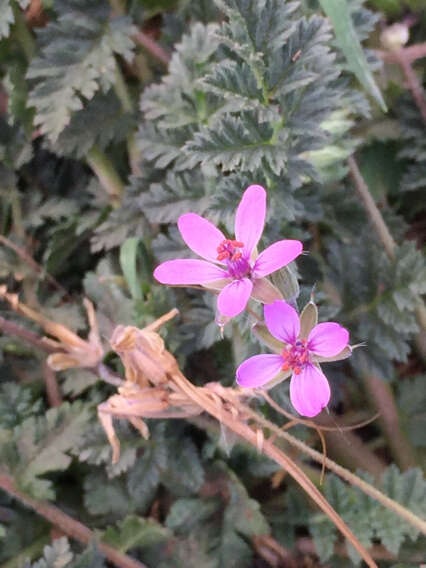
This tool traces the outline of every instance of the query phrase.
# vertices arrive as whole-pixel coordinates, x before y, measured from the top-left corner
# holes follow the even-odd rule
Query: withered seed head
[[[126,380],[137,383],[141,386],[147,386],[150,384],[158,384],[167,380],[166,374],[166,370],[174,359],[165,349],[163,340],[156,332],[144,329],[141,330],[132,326],[124,326],[120,325],[114,331],[110,341],[111,347],[120,357],[125,368],[126,376]]]

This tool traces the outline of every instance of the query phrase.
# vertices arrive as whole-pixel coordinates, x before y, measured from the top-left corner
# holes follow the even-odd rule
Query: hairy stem
[[[357,435],[351,432],[326,432],[327,445],[330,454],[346,467],[352,469],[360,468],[365,471],[369,472],[377,480],[380,478],[385,468],[385,463],[374,454],[362,441]]]
[[[16,36],[18,40],[21,45],[28,62],[32,60],[36,50],[36,46],[35,41],[29,29],[28,28],[21,10],[15,2],[11,3],[14,17],[15,25],[15,30]]]
[[[426,124],[426,100],[424,92],[421,83],[418,78],[412,67],[411,62],[406,59],[403,54],[398,51],[396,54],[396,60],[399,64],[404,74],[407,86],[411,92],[413,98],[419,110],[422,117],[424,123]]]
[[[425,42],[398,49],[399,50],[385,51],[377,50],[376,53],[377,55],[387,62],[397,62],[400,57],[411,63],[418,59],[426,57],[426,42]]]
[[[277,463],[290,474],[318,506],[334,523],[341,532],[352,544],[370,568],[377,568],[376,564],[367,551],[356,538],[352,532],[316,487],[296,464],[276,446],[263,438],[262,430],[255,430],[240,420],[236,420],[232,413],[220,407],[206,394],[202,388],[195,387],[177,370],[173,375],[173,379],[180,389],[190,399],[238,435],[247,441]],[[280,429],[276,427],[277,431],[281,433]],[[256,417],[260,418],[257,414],[253,412]]]
[[[320,464],[324,463],[327,468],[335,473],[349,483],[357,487],[387,508],[391,510],[410,524],[426,535],[426,521],[425,521],[397,502],[388,497],[379,490],[359,477],[328,458],[324,458],[324,456],[287,432],[283,431],[273,423],[259,415],[247,407],[244,407],[244,411],[260,424],[288,442],[291,445],[297,448]]]
[[[379,422],[383,431],[392,454],[395,460],[401,469],[405,470],[415,466],[416,462],[414,453],[411,447],[401,429],[398,411],[390,385],[373,374],[369,373],[364,362],[363,365],[364,369],[362,376],[367,391],[369,396],[376,408],[380,411]]]
[[[56,373],[54,370],[50,368],[46,361],[44,361],[43,366],[43,375],[47,397],[50,407],[57,407],[61,405],[63,401],[60,389],[58,383]]]
[[[114,88],[115,92],[121,103],[123,111],[128,113],[132,113],[134,109],[132,100],[125,81],[121,69],[116,61],[115,72],[115,79]]]
[[[367,185],[364,180],[353,156],[348,157],[349,170],[353,179],[356,191],[374,227],[385,249],[387,255],[391,260],[393,257],[396,244],[376,204],[371,195]]]
[[[15,336],[20,338],[29,343],[35,347],[45,352],[50,353],[54,353],[59,351],[57,348],[44,341],[44,339],[37,334],[13,322],[9,321],[4,318],[0,316],[0,331],[9,335]]]
[[[170,54],[162,47],[153,40],[150,36],[139,30],[136,34],[133,35],[133,39],[144,48],[147,52],[164,65],[168,66],[169,62],[171,58]]]
[[[10,476],[4,474],[0,474],[0,488],[33,510],[62,531],[66,535],[77,540],[83,544],[87,545],[96,538],[95,533],[82,523],[72,518],[55,506],[44,501],[32,498],[22,492],[16,488],[14,481]],[[148,568],[144,564],[120,552],[106,544],[99,542],[98,547],[108,560],[120,568]]]
[[[396,244],[380,212],[369,191],[368,187],[363,178],[356,162],[352,155],[348,160],[349,169],[354,181],[355,188],[378,235],[385,249],[387,256],[391,261],[394,257]],[[415,312],[417,321],[421,330],[416,339],[417,346],[424,360],[426,360],[426,308],[421,300]]]
[[[88,163],[98,178],[102,186],[110,197],[112,206],[117,207],[119,206],[124,189],[124,185],[118,173],[110,160],[103,151],[100,150],[97,146],[93,146],[87,156]]]

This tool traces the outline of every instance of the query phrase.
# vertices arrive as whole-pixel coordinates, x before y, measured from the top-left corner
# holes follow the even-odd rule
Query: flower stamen
[[[236,240],[224,239],[217,248],[218,255],[217,260],[221,261],[225,259],[235,261],[240,259],[242,255],[241,251],[237,250],[244,247],[244,243]]]
[[[294,344],[284,347],[282,354],[283,361],[282,370],[287,371],[291,369],[296,375],[300,374],[304,368],[309,362],[309,352],[306,339],[298,339]]]

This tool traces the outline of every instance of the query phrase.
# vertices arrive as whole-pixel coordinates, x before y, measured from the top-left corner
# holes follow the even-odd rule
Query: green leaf
[[[14,23],[14,16],[11,4],[11,0],[0,0],[0,39],[4,37],[9,37],[10,26]]]
[[[120,257],[119,255],[120,265],[133,299],[138,300],[142,300],[142,290],[137,268],[138,247],[140,240],[138,237],[131,237],[124,241],[120,248]]]
[[[109,18],[109,7],[101,0],[90,0],[89,6],[85,0],[60,0],[53,6],[58,15],[58,20],[50,22],[39,34],[39,42],[41,49],[41,55],[33,59],[27,73],[27,78],[35,80],[35,85],[29,94],[28,105],[36,108],[35,124],[39,126],[42,134],[47,134],[49,139],[53,143],[57,140],[59,135],[69,123],[73,113],[82,109],[84,99],[90,100],[100,88],[105,92],[109,90],[116,80],[116,63],[115,55],[119,55],[128,61],[132,60],[134,44],[131,36],[135,31],[129,17]]]
[[[320,4],[332,22],[335,31],[337,43],[342,50],[346,58],[350,68],[364,87],[374,98],[385,113],[387,108],[381,93],[375,82],[354,27],[352,22],[349,8],[347,0],[320,0]]]
[[[16,427],[10,435],[7,443],[3,444],[0,451],[3,455],[1,462],[5,469],[13,474],[18,484],[25,491],[39,498],[54,498],[54,492],[51,481],[44,479],[39,479],[41,475],[53,471],[64,470],[71,464],[71,458],[68,454],[80,438],[87,424],[89,416],[88,410],[81,402],[77,402],[72,405],[65,403],[56,408],[49,409],[44,416],[30,417]]]
[[[30,388],[11,382],[6,382],[0,385],[0,428],[12,429],[30,416],[39,412],[41,408],[41,400],[34,401],[34,397]]]
[[[135,516],[127,516],[115,527],[108,527],[103,536],[103,541],[123,553],[135,547],[144,548],[163,546],[168,539],[172,536],[169,530],[163,527],[158,523],[152,519],[147,519]]]
[[[70,548],[68,539],[65,537],[53,540],[52,545],[45,545],[43,552],[43,558],[32,565],[31,568],[64,568],[69,565],[73,558],[73,554]]]

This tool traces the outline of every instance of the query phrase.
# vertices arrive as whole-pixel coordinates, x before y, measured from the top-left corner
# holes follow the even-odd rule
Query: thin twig
[[[374,560],[395,562],[403,560],[412,563],[420,563],[424,560],[424,556],[421,552],[413,555],[406,559],[402,559],[388,551],[384,546],[376,544],[368,549]],[[318,554],[313,540],[308,537],[301,537],[296,540],[295,549],[304,555],[314,556]],[[336,555],[347,558],[348,556],[348,552],[345,544],[340,542],[335,544],[334,551]]]
[[[394,257],[396,244],[384,220],[371,195],[367,185],[364,180],[353,156],[348,158],[349,169],[353,178],[356,191],[359,196],[372,223],[385,249],[387,256],[391,261]],[[415,310],[416,319],[421,331],[416,335],[415,340],[418,351],[424,360],[426,360],[426,308],[421,299]]]
[[[377,408],[380,408],[380,413],[379,421],[386,438],[392,454],[399,467],[403,470],[416,466],[415,454],[402,431],[398,414],[398,410],[390,385],[384,381],[368,371],[365,358],[361,355],[360,362],[362,369],[362,376],[370,399]]]
[[[39,335],[0,316],[0,330],[4,333],[18,337],[29,343],[35,347],[47,353],[55,353],[59,351],[59,349],[50,344],[43,338],[39,336]]]
[[[371,195],[367,185],[364,180],[353,156],[348,157],[349,170],[354,181],[354,185],[357,193],[360,198],[371,221],[384,247],[389,258],[393,258],[396,244],[386,225],[380,212],[376,204]]]
[[[60,291],[66,296],[69,296],[68,293],[56,279],[48,273],[46,271],[41,265],[37,263],[31,255],[21,247],[17,245],[3,235],[0,235],[0,243],[2,243],[8,248],[14,251],[18,255],[21,260],[27,264],[38,274],[45,277],[52,285]]]
[[[58,383],[55,371],[49,367],[49,366],[45,360],[43,363],[43,374],[48,402],[51,407],[57,407],[61,405],[63,401],[60,389]]]
[[[375,54],[382,59],[387,62],[394,63],[398,63],[398,58],[403,57],[406,61],[411,63],[418,59],[426,57],[426,42],[424,43],[417,44],[410,46],[401,48],[397,50],[388,51],[378,50],[375,51]]]
[[[387,496],[370,484],[328,458],[324,458],[322,454],[318,452],[297,438],[286,432],[281,430],[277,425],[256,413],[246,406],[242,407],[241,411],[264,427],[277,434],[277,436],[283,438],[291,445],[297,448],[316,461],[320,464],[325,463],[326,467],[338,475],[347,482],[357,487],[370,496],[405,520],[410,524],[426,535],[426,522],[415,514]]]
[[[275,461],[289,473],[314,501],[318,506],[335,524],[341,532],[352,544],[370,568],[377,568],[376,564],[366,550],[356,538],[346,524],[331,506],[322,494],[301,469],[287,456],[278,448],[267,440],[262,440],[261,451]],[[203,388],[196,387],[189,382],[179,370],[173,374],[173,381],[178,385],[182,392],[186,394],[190,400],[196,403],[235,433],[249,442],[255,447],[259,448],[259,430],[254,430],[241,421],[236,420],[234,415],[223,408],[219,409],[213,400]],[[244,411],[249,408],[245,406]],[[258,415],[253,412],[257,418]],[[276,430],[280,431],[277,426]]]
[[[424,92],[421,84],[417,76],[412,67],[411,62],[406,59],[403,54],[398,51],[396,54],[396,59],[400,66],[404,74],[407,84],[407,86],[411,92],[414,100],[419,110],[425,124],[426,124],[426,100]]]
[[[66,535],[73,538],[86,545],[90,544],[96,537],[95,533],[82,523],[72,518],[55,506],[41,500],[30,497],[16,488],[14,481],[10,476],[1,473],[0,478],[0,488],[19,500],[62,531]],[[148,568],[146,565],[120,552],[106,544],[99,542],[98,547],[108,560],[120,568]]]
[[[168,66],[169,62],[171,58],[170,54],[162,47],[153,40],[150,36],[139,30],[136,34],[133,35],[133,39],[148,51],[152,56],[165,65]]]

